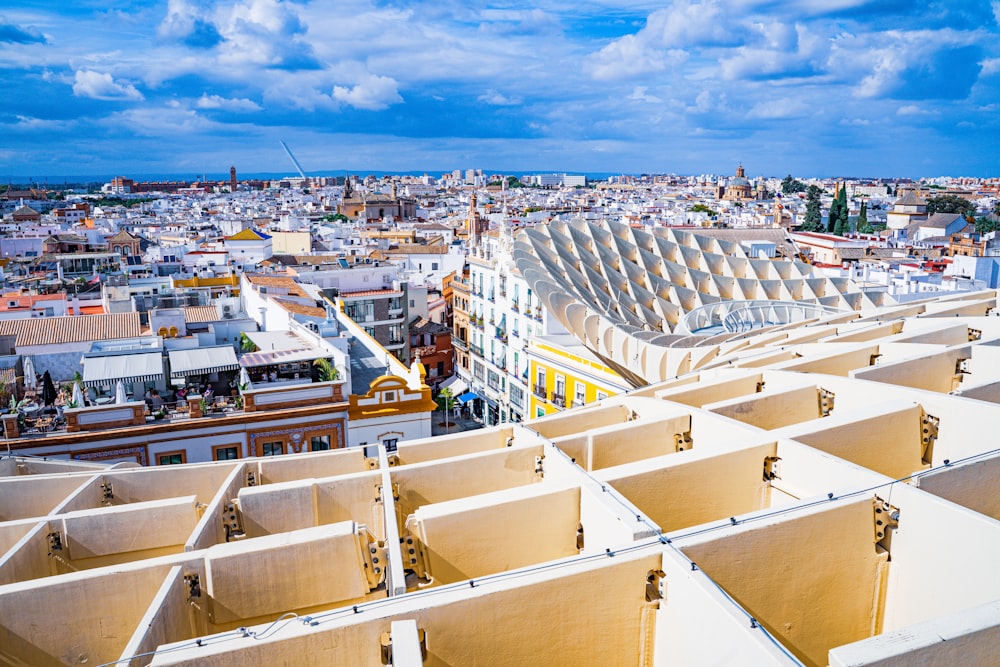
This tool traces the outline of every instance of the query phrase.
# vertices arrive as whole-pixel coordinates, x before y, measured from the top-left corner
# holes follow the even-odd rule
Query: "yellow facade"
[[[625,380],[579,345],[565,345],[555,339],[561,337],[546,337],[544,341],[534,341],[529,348],[529,409],[525,419],[531,419],[555,413],[567,408],[583,405],[626,391],[630,388]]]

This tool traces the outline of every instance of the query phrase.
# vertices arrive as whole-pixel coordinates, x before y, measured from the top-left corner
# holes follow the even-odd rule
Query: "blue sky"
[[[485,169],[611,172],[730,173],[741,160],[750,175],[1000,176],[1000,1],[723,0],[607,1],[536,0],[532,3],[404,2],[299,0],[134,0],[110,11],[103,0],[0,0],[0,177],[225,172],[232,163],[242,172],[285,171],[290,167],[278,141],[285,140],[308,171]]]

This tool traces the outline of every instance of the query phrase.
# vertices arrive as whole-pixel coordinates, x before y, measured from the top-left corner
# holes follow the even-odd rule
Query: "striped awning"
[[[237,360],[233,346],[215,346],[181,350],[172,350],[168,352],[170,368],[170,376],[176,378],[220,372],[238,370],[240,366]]]
[[[115,355],[84,357],[83,362],[83,384],[89,387],[114,385],[119,379],[124,383],[149,382],[163,379],[163,364],[161,355],[158,351],[154,352]]]

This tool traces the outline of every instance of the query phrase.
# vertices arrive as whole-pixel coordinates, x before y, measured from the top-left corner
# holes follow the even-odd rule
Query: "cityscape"
[[[989,426],[1000,417],[1000,173],[996,172],[999,10],[996,3],[898,6],[853,1],[819,4],[674,0],[664,3],[449,7],[418,3],[169,0],[114,10],[31,2],[0,10],[0,58],[11,97],[0,117],[7,138],[0,150],[0,660],[2,665],[802,665],[817,666],[997,664],[1000,654],[1000,442]]]

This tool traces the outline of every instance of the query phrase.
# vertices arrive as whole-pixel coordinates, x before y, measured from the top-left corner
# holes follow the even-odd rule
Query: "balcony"
[[[480,357],[484,357],[483,348],[474,344],[470,344],[469,348],[471,352],[475,355]]]
[[[507,335],[505,330],[497,329],[495,333],[495,339],[503,343],[507,345],[508,339]]]
[[[493,292],[490,292],[486,297],[489,302],[494,303],[495,303],[495,297]]]
[[[551,402],[555,405],[561,408],[566,408],[566,400],[564,395],[557,393],[553,392],[551,396]]]
[[[544,384],[534,384],[532,388],[533,394],[537,397],[547,400],[548,396],[546,388]]]
[[[543,318],[542,317],[542,313],[541,309],[539,309],[535,311],[535,312],[531,317],[538,322],[542,322]]]
[[[513,312],[520,312],[519,309],[519,305],[517,299],[513,299],[511,303],[511,308]]]
[[[468,343],[462,339],[455,337],[457,338],[452,338],[453,347],[463,351],[468,351]]]

